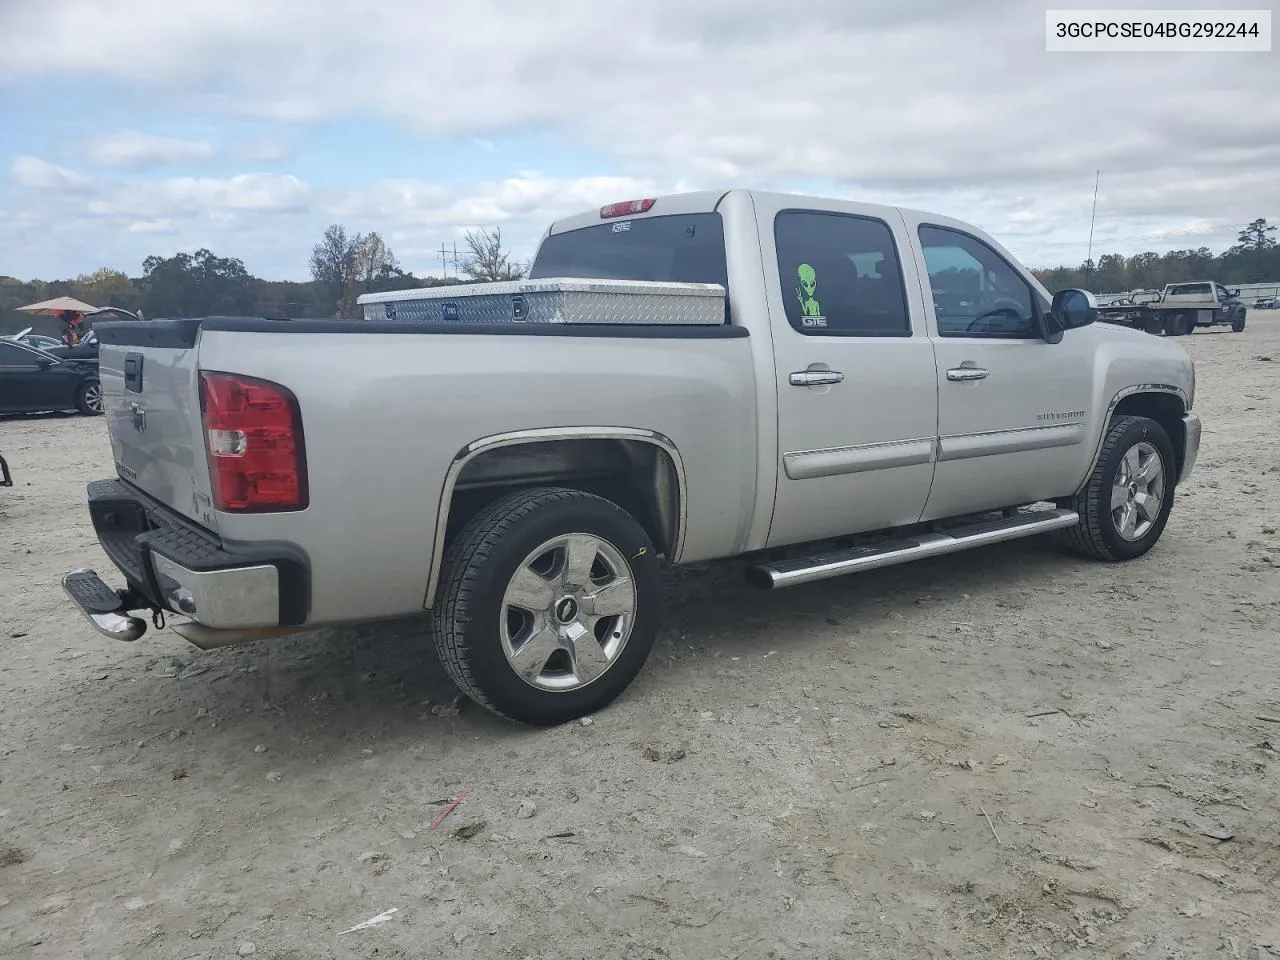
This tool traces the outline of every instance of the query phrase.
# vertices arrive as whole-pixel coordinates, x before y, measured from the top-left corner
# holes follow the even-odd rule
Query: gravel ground
[[[1163,541],[1147,559],[1117,567],[1079,560],[1044,541],[1021,543],[766,595],[721,569],[681,571],[658,646],[639,682],[592,722],[543,731],[508,726],[464,702],[460,711],[418,621],[319,633],[202,654],[169,631],[152,632],[134,646],[112,645],[78,619],[56,586],[62,571],[86,563],[108,571],[82,504],[85,482],[111,473],[103,421],[69,416],[0,419],[0,444],[18,484],[0,492],[0,637],[6,644],[0,683],[0,956],[18,958],[571,958],[655,960],[1106,956],[1246,960],[1280,957],[1280,657],[1280,439],[1280,315],[1253,311],[1247,333],[1202,332],[1183,341],[1198,361],[1204,444],[1196,476],[1180,494]],[[435,830],[445,800],[470,791]],[[385,922],[343,932],[388,910]]]

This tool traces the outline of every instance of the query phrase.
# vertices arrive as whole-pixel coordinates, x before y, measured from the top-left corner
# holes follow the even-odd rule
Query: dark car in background
[[[78,344],[68,345],[59,343],[54,345],[42,347],[45,352],[64,359],[76,359],[97,361],[99,348],[97,336],[91,329]]]
[[[39,349],[45,349],[62,345],[60,340],[56,337],[34,333],[31,328],[26,328],[18,333],[0,338],[6,340],[17,342]]]
[[[96,360],[98,356],[98,341],[96,333],[90,328],[78,343],[71,345],[63,344],[59,338],[32,332],[31,328],[27,328],[17,334],[0,337],[0,342],[6,341],[18,343],[47,352],[62,358],[87,359]]]
[[[0,339],[0,413],[10,413],[76,410],[85,415],[99,415],[103,413],[103,400],[97,360],[73,357],[63,358],[16,341]]]

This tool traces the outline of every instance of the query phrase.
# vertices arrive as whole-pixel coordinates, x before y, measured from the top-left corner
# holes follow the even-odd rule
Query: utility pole
[[[1096,211],[1098,191],[1098,187],[1100,180],[1100,169],[1096,172],[1095,187],[1091,217],[1088,246],[1088,251],[1086,263],[1088,272],[1092,273],[1093,268],[1092,253],[1092,244],[1094,231],[1094,227],[1096,220]]]
[[[459,257],[455,241],[452,246],[452,251],[448,250],[442,241],[439,253],[442,266],[442,274],[444,278],[448,278],[448,270],[450,263],[453,266],[455,279],[459,271]]]

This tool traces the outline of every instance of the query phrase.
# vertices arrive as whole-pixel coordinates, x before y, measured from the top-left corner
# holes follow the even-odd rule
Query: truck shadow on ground
[[[122,744],[180,738],[192,729],[209,725],[252,748],[264,736],[335,748],[373,741],[422,742],[423,738],[519,740],[538,731],[506,722],[459,696],[436,657],[425,618],[407,618],[356,627],[327,629],[203,654],[168,632],[148,636],[108,674],[77,683],[95,701],[91,716],[69,708],[63,738]],[[688,567],[670,574],[664,627],[644,671],[623,697],[623,701],[661,697],[678,683],[680,672],[703,670],[695,685],[713,699],[717,683],[734,683],[713,670],[719,656],[755,657],[782,648],[794,658],[824,639],[855,635],[870,653],[886,642],[885,618],[920,620],[919,604],[928,601],[1025,606],[1050,584],[1059,589],[1088,566],[1052,544],[1032,541],[995,546],[969,554],[963,562],[945,557],[769,593],[749,586],[731,566]]]

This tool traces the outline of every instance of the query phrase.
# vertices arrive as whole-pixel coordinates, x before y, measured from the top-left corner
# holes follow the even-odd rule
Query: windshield
[[[697,213],[612,221],[547,237],[540,246],[529,274],[530,279],[563,278],[611,279],[668,282],[713,283],[728,286],[722,218],[716,213]]]

